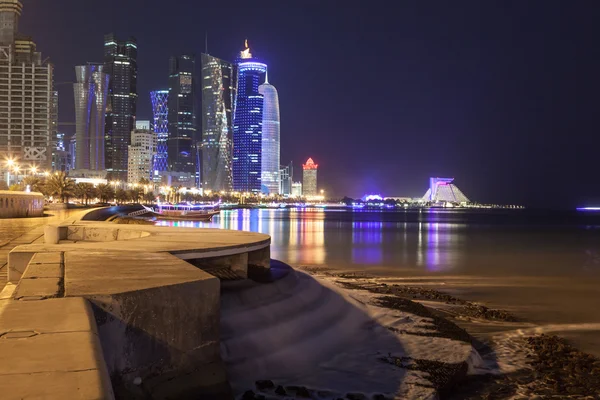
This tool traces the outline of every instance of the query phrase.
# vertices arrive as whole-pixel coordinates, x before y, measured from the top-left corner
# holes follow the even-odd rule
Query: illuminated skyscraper
[[[137,43],[134,37],[124,41],[117,40],[114,34],[107,34],[104,39],[104,72],[110,76],[109,91],[106,112],[105,130],[106,150],[106,169],[116,177],[123,180],[127,179],[127,154],[130,141],[131,133],[135,126],[137,99]]]
[[[306,163],[302,165],[303,171],[302,194],[306,197],[317,196],[318,193],[317,188],[317,180],[318,164],[315,164],[312,158],[309,158]]]
[[[171,57],[169,69],[168,121],[168,171],[189,173],[195,176],[199,175],[197,166],[198,162],[197,155],[197,144],[200,140],[197,136],[196,117],[196,98],[195,87],[196,83],[195,64],[195,57],[190,55],[184,55],[176,57]]]
[[[128,150],[128,182],[134,184],[138,183],[142,178],[151,179],[153,163],[153,159],[156,153],[157,139],[156,133],[150,130],[150,123],[148,120],[146,124],[140,124],[136,123],[136,127],[131,134],[131,143]]]
[[[76,125],[76,152],[75,169],[100,171],[105,169],[105,149],[104,145],[105,117],[109,80],[109,76],[105,73],[103,64],[90,64],[75,67],[77,83],[74,84],[75,113]]]
[[[0,157],[14,159],[46,169],[51,168],[52,146],[56,129],[56,97],[53,85],[53,65],[42,59],[41,53],[37,51],[35,42],[30,38],[19,34],[18,26],[23,4],[18,0],[0,0]],[[5,167],[2,161],[0,169]]]
[[[261,150],[262,157],[261,168],[261,179],[262,191],[267,194],[276,194],[280,192],[279,168],[280,168],[280,118],[278,94],[276,88],[268,82],[268,74],[265,72],[265,83],[259,86],[258,91],[263,97],[262,143]]]
[[[236,61],[238,70],[237,79],[237,94],[234,109],[233,144],[233,181],[234,191],[260,193],[261,187],[262,157],[261,159],[262,145],[263,97],[258,90],[260,84],[264,79],[268,66],[253,57],[246,41],[244,50],[240,54]]]
[[[167,150],[168,128],[168,100],[169,90],[158,90],[150,92],[153,114],[152,127],[157,136],[157,152],[154,159],[153,171],[163,172],[168,170],[168,155]]]
[[[201,54],[202,70],[202,186],[203,190],[222,191],[231,191],[233,187],[232,176],[233,142],[232,119],[232,112],[234,95],[233,82],[233,68],[232,64],[207,54]]]

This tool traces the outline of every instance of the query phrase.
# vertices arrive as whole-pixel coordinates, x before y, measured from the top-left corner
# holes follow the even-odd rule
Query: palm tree
[[[118,204],[121,204],[125,202],[129,199],[128,193],[123,189],[122,188],[118,188],[115,193],[115,198]]]
[[[29,186],[31,191],[35,192],[39,192],[43,193],[44,188],[45,184],[44,180],[36,176],[28,176],[23,179],[22,184],[25,187]]]
[[[148,192],[144,194],[143,198],[145,202],[149,203],[153,203],[155,198],[154,193],[152,192]]]
[[[115,192],[112,186],[108,184],[99,184],[97,188],[97,194],[100,199],[101,202],[107,202],[115,198]]]
[[[97,189],[91,184],[86,182],[84,190],[85,202],[86,205],[90,204],[89,203],[89,201],[97,197]]]
[[[142,195],[142,190],[136,186],[128,191],[128,195],[131,200],[136,203],[138,202]]]
[[[69,197],[73,196],[74,191],[75,187],[74,180],[68,178],[66,174],[63,171],[55,173],[48,178],[46,184],[46,189],[49,195],[58,197],[60,203],[68,202]]]
[[[173,203],[179,203],[180,201],[181,195],[180,191],[182,188],[182,186],[177,186],[173,187],[173,189],[174,193],[173,194]]]
[[[76,183],[74,189],[74,196],[79,199],[80,199],[83,204],[85,197],[85,192],[86,190],[85,185],[87,184],[83,183]]]

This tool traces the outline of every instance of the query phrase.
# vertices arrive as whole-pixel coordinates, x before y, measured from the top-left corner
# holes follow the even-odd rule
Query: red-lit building
[[[312,158],[309,158],[306,163],[302,165],[303,169],[303,188],[302,193],[304,197],[318,196],[317,184],[317,180],[318,164],[315,164]]]

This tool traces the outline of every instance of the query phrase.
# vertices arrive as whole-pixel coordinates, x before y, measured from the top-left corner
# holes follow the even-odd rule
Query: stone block
[[[5,300],[0,315],[0,398],[7,399],[39,398],[52,399],[110,399],[114,398],[109,378],[104,361],[90,304],[83,298],[61,298],[30,302]]]
[[[66,240],[67,238],[68,228],[65,226],[49,225],[44,226],[44,242],[47,244],[58,244],[60,240]]]
[[[0,335],[8,331],[24,331],[33,330],[41,334],[65,332],[88,331],[97,334],[96,326],[94,316],[88,301],[79,297],[77,298],[68,298],[50,299],[38,302],[18,301],[12,301],[7,303],[0,315]]]
[[[17,247],[9,253],[8,260],[8,281],[13,283],[17,283],[26,269],[35,252],[25,251],[19,251]]]
[[[22,299],[24,300],[41,298],[41,299],[58,297],[61,291],[60,282],[61,279],[57,278],[42,278],[38,279],[21,279],[14,293],[13,298],[17,300]]]
[[[119,229],[117,235],[117,239],[115,240],[121,240],[138,239],[141,237],[142,231],[138,231],[126,229]]]
[[[83,237],[85,241],[102,242],[114,241],[117,240],[118,229],[110,227],[111,228],[100,228],[86,227],[84,231]]]
[[[59,264],[63,262],[63,256],[62,252],[41,252],[33,255],[28,265],[35,264]]]
[[[195,391],[200,394],[205,386],[202,379],[180,380],[194,372],[203,375],[207,365],[222,365],[220,357],[219,336],[219,314],[220,284],[218,279],[168,253],[146,253],[73,251],[65,253],[65,296],[84,296],[92,303],[109,375],[119,377],[115,389],[125,397],[134,393],[136,389],[132,383],[135,377],[141,377],[145,387],[158,387],[164,385],[163,376],[169,376],[181,383],[173,388],[172,398],[179,398],[181,394]]]
[[[62,264],[58,263],[50,264],[34,264],[30,262],[21,279],[53,278],[63,278],[63,271]]]
[[[70,225],[67,228],[67,236],[65,240],[78,241],[84,240],[85,228],[84,226]]]

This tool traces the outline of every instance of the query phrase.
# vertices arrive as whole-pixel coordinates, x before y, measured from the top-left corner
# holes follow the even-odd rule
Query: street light
[[[30,171],[31,169],[32,174],[36,174],[38,169],[36,166],[31,166]]]

